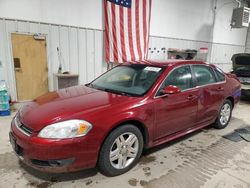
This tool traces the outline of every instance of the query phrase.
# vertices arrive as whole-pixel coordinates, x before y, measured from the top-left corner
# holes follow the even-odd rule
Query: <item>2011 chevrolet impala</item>
[[[57,172],[73,171],[98,166],[101,172],[109,177],[124,173],[133,167],[138,161],[144,148],[149,148],[177,138],[212,124],[216,128],[221,129],[226,127],[230,120],[233,107],[240,99],[240,84],[235,75],[225,73],[213,65],[192,61],[170,61],[168,62],[140,62],[139,64],[127,63],[117,66],[85,86],[76,86],[49,93],[37,98],[20,109],[11,123],[10,140],[15,152],[23,162],[33,167],[44,171]]]

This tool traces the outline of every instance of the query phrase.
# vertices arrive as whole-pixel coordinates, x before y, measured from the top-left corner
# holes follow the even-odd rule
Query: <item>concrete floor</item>
[[[237,128],[250,124],[250,102],[242,102],[234,109],[232,121],[229,126],[223,130],[216,130],[212,128],[207,128],[178,140],[147,151],[146,150],[138,165],[125,174],[111,179],[100,174],[96,169],[92,169],[74,173],[62,174],[53,175],[39,172],[30,168],[19,162],[17,158],[13,152],[8,140],[8,135],[11,117],[0,117],[0,188],[13,187],[36,187],[40,188],[55,187],[99,187],[103,188],[108,187],[142,187],[157,188],[164,187],[179,188],[188,188],[205,187],[210,188],[214,187],[219,188],[223,187],[228,188],[250,188],[250,143],[243,141],[237,143],[224,139],[221,136],[232,131]]]

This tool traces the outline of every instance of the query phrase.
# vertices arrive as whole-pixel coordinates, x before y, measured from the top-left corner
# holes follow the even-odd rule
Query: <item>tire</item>
[[[105,140],[100,151],[98,163],[99,168],[101,173],[107,176],[116,176],[124,173],[130,170],[138,161],[141,155],[143,148],[143,137],[141,132],[136,126],[127,124],[128,125],[123,125],[117,128],[111,132]]]
[[[232,110],[233,108],[232,103],[229,99],[225,100],[221,108],[220,107],[220,111],[215,123],[213,126],[213,127],[217,129],[221,129],[225,128],[229,124],[232,114]]]

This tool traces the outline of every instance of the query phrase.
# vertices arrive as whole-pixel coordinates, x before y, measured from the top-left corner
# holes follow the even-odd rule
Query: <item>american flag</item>
[[[131,61],[140,61],[146,59],[148,46],[151,11],[151,0],[104,0],[105,22],[105,54],[107,62],[121,63]]]

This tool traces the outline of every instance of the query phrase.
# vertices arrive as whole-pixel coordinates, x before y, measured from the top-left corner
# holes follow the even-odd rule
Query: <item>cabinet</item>
[[[78,77],[80,77],[76,74],[54,74],[54,90],[64,89],[62,88],[64,88],[73,86],[78,85]]]

